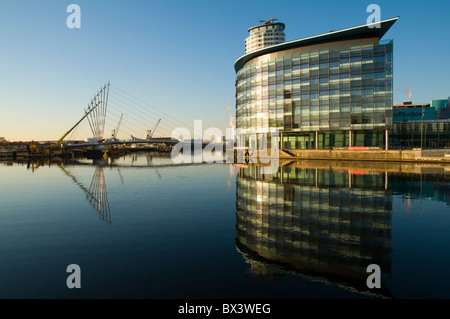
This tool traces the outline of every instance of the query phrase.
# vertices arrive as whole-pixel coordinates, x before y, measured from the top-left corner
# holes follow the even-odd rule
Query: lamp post
[[[421,151],[423,148],[423,110],[424,112],[423,107],[423,106],[422,104],[421,121]]]

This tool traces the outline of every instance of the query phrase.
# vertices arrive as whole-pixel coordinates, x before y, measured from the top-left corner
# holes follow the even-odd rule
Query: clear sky
[[[203,119],[203,128],[217,127],[224,131],[229,125],[227,106],[234,113],[235,74],[233,65],[235,60],[244,54],[244,41],[248,34],[247,29],[258,24],[260,19],[277,18],[286,24],[286,41],[364,24],[369,14],[365,9],[373,2],[381,7],[381,20],[401,16],[384,38],[394,38],[394,103],[400,103],[408,98],[407,88],[413,89],[412,100],[416,103],[427,103],[432,99],[447,99],[450,94],[450,31],[450,1],[355,1],[250,1],[242,0],[210,1],[177,0],[167,1],[43,0],[39,1],[1,0],[0,8],[0,136],[12,140],[44,140],[57,139],[81,117],[87,104],[101,86],[108,81],[118,88],[192,126],[195,119]],[[81,7],[81,29],[69,29],[66,24],[67,16],[66,8],[71,2]],[[118,119],[108,118],[110,127],[116,126]],[[157,123],[148,123],[149,130]],[[161,126],[165,120],[162,114]]]

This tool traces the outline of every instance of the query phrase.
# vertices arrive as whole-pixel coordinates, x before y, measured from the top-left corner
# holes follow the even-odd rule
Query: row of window
[[[381,72],[376,74],[371,78],[339,78],[335,80],[314,78],[314,79],[303,80],[283,81],[271,83],[264,86],[247,86],[241,87],[236,90],[236,96],[275,95],[274,93],[278,91],[278,95],[286,90],[299,94],[301,92],[307,93],[311,91],[328,90],[347,90],[351,89],[368,90],[372,89],[375,91],[384,91],[378,88],[385,88],[389,91],[393,89],[390,83],[384,83],[385,79],[390,77],[382,76],[385,74]]]
[[[383,61],[379,61],[377,62],[372,59],[365,62],[343,63],[336,62],[335,64],[323,63],[325,64],[316,65],[312,67],[306,64],[304,68],[300,65],[289,67],[263,71],[249,70],[244,73],[240,73],[237,77],[237,82],[242,83],[251,82],[257,80],[269,79],[274,77],[283,76],[304,77],[322,75],[334,75],[344,73],[360,74],[365,73],[369,73],[375,71],[382,71],[386,69],[390,72],[392,71],[392,63],[387,63]]]
[[[244,129],[268,130],[274,128],[285,130],[297,129],[301,131],[310,130],[374,128],[390,127],[392,123],[392,45],[379,45],[375,42],[369,44],[349,45],[277,57],[270,60],[271,54],[267,54],[263,59],[255,58],[254,62],[238,71],[236,85],[236,103],[237,127]]]
[[[349,177],[356,178],[347,174],[339,174],[337,177],[332,174],[323,174],[319,171],[317,178],[319,178],[321,186],[340,186],[345,188],[316,188],[317,182],[316,175],[313,169],[309,174],[302,169],[286,169],[281,177],[281,171],[276,172],[273,177],[273,182],[282,178],[284,182],[298,184],[302,184],[294,187],[288,187],[282,184],[277,187],[278,184],[256,182],[253,180],[243,180],[241,177],[238,184],[238,195],[246,201],[246,205],[252,204],[267,205],[280,203],[297,207],[318,207],[322,206],[330,208],[338,208],[342,206],[350,204],[371,210],[376,207],[383,211],[390,208],[392,201],[392,195],[388,192],[384,190],[378,190],[359,188],[347,188]],[[367,176],[372,185],[384,186],[382,176],[378,175]],[[361,176],[355,176],[364,179],[367,177]],[[326,214],[319,218],[327,218]],[[365,217],[375,217],[370,214]],[[310,216],[315,219],[320,216]],[[288,136],[286,140],[291,139]],[[294,216],[285,216],[289,218]]]
[[[354,62],[373,60],[376,62],[381,62],[383,61],[392,62],[392,52],[376,52],[378,53],[371,52],[366,54],[356,54],[348,55],[344,54],[334,57],[327,55],[320,58],[320,60],[318,56],[314,57],[297,58],[295,59],[291,58],[282,60],[281,58],[276,58],[280,61],[270,61],[272,62],[263,61],[259,64],[255,65],[249,65],[245,67],[239,71],[240,73],[248,71],[252,69],[258,70],[270,70],[283,68],[295,66],[300,65],[310,65],[322,63],[331,63],[339,61],[349,62],[353,61]]]
[[[255,40],[248,42],[248,45],[252,45],[267,44],[268,42],[275,41],[277,43],[281,43],[285,40],[281,38],[264,38],[266,39],[261,39]]]
[[[280,32],[268,31],[261,34],[260,32],[255,33],[251,33],[251,34],[249,38],[252,38],[266,36],[281,36],[285,37],[285,33],[284,32]]]
[[[245,106],[250,108],[256,105],[278,105],[294,103],[294,105],[309,105],[309,103],[319,102],[328,104],[347,103],[370,104],[374,102],[392,102],[392,91],[386,89],[382,87],[378,87],[378,88],[346,90],[313,90],[300,93],[293,93],[290,91],[285,91],[278,94],[274,93],[268,94],[257,94],[249,96],[237,96],[237,109]]]
[[[275,25],[271,26],[265,26],[265,29],[264,26],[259,26],[259,27],[252,30],[250,30],[250,34],[257,34],[261,32],[269,32],[278,31],[282,31],[284,30],[283,26],[279,25]]]
[[[392,62],[392,46],[388,45],[378,46],[380,45],[362,45],[363,49],[361,51],[361,46],[356,46],[360,50],[355,49],[341,50],[338,48],[328,49],[324,51],[327,53],[318,53],[324,50],[312,52],[298,53],[293,55],[276,58],[276,59],[269,62],[265,61],[258,65],[250,65],[245,67],[238,72],[238,76],[248,70],[266,70],[285,67],[291,68],[292,66],[309,64],[312,65],[324,62],[333,63],[341,60],[350,62],[351,61],[357,62],[360,61],[374,60],[376,62],[381,62],[383,61]],[[364,46],[368,47],[364,50]]]

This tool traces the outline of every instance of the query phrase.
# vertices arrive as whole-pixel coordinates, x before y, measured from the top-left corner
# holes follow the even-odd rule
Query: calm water
[[[335,163],[330,170],[330,163],[310,162],[289,163],[272,175],[262,175],[258,167],[245,165],[205,164],[175,166],[169,158],[160,157],[156,154],[140,153],[114,160],[85,160],[68,163],[0,163],[0,298],[384,298],[450,298],[450,276],[447,268],[450,263],[450,168],[400,165]],[[377,264],[381,267],[382,289],[367,289],[368,264]],[[81,268],[81,289],[68,289],[66,266],[77,263]]]

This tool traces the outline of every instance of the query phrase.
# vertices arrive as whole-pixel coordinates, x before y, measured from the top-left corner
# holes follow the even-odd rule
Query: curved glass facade
[[[264,54],[247,61],[243,67],[237,71],[236,90],[236,123],[242,134],[267,133],[278,131],[282,133],[282,149],[306,149],[311,148],[326,149],[349,146],[383,146],[385,142],[385,130],[392,128],[393,82],[393,45],[392,40],[382,41],[377,38],[363,38],[323,43],[283,50],[283,45],[278,52]]]

